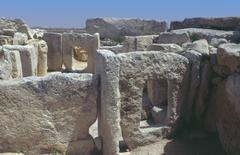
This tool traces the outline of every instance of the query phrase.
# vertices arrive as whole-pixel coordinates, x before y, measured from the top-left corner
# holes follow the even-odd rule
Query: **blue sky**
[[[181,20],[187,17],[210,17],[233,16],[240,16],[240,1],[238,0],[165,0],[1,0],[0,13],[0,17],[20,18],[24,19],[27,24],[31,26],[54,27],[84,27],[86,18],[97,17],[117,17],[136,18],[153,19],[170,21],[173,20]]]

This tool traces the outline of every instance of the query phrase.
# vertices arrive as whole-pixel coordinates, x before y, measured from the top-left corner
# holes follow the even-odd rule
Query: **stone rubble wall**
[[[209,29],[226,30],[240,30],[240,17],[224,17],[222,18],[187,18],[182,21],[175,21],[171,22],[170,27],[171,30],[189,28],[200,28]]]
[[[4,67],[0,69],[1,78],[6,80],[11,79],[17,79],[28,76],[43,76],[47,74],[47,56],[48,48],[46,43],[42,39],[42,31],[30,29],[22,20],[18,19],[14,19],[0,18],[0,44],[1,48],[0,49],[2,54],[1,57],[1,61],[6,61],[1,63],[6,64],[7,61],[9,66],[12,64],[12,67]],[[7,55],[11,55],[9,59]]]

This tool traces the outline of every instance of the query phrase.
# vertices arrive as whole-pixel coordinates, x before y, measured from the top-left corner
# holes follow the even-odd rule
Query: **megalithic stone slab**
[[[99,122],[100,128],[100,135],[102,139],[103,147],[102,145],[103,150],[102,150],[104,155],[118,155],[119,151],[119,139],[121,134],[120,131],[120,103],[119,84],[118,86],[119,80],[119,63],[115,55],[115,54],[110,51],[106,50],[98,50],[97,55],[96,69],[96,73],[100,78],[101,95],[100,99],[100,115],[99,119],[100,123]]]
[[[96,99],[98,95],[97,86],[94,76],[91,74],[71,74],[56,73],[43,77],[30,77],[19,80],[10,80],[0,82],[0,118],[0,152],[21,152],[27,155],[50,154],[54,151],[64,154],[67,150],[69,155],[76,155],[73,153],[77,152],[77,155],[93,155],[94,150],[95,148],[92,136],[89,133],[89,127],[96,121],[97,113],[97,108]]]
[[[10,50],[18,50],[20,53],[22,65],[23,77],[32,76],[36,76],[37,74],[38,55],[38,52],[34,46],[30,45],[23,46],[19,45],[4,45],[3,47]]]
[[[43,40],[46,41],[48,47],[47,60],[48,70],[51,71],[58,71],[62,70],[63,59],[62,48],[62,34],[57,33],[53,33],[47,32],[48,33],[44,33]]]

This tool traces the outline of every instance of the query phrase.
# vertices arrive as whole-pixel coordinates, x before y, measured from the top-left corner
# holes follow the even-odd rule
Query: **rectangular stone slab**
[[[47,32],[48,33],[44,33],[43,40],[46,41],[48,48],[48,55],[47,53],[48,60],[47,58],[48,70],[51,71],[60,71],[62,68],[63,59],[62,56],[62,34],[57,33],[53,33]]]

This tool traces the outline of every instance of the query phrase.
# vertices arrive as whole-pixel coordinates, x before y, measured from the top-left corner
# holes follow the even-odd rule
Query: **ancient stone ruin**
[[[227,17],[225,18],[194,18],[171,22],[170,28],[163,22],[151,20],[131,19],[104,18],[88,19],[86,23],[86,31],[76,32],[69,30],[30,29],[21,19],[0,18],[0,153],[15,153],[27,155],[128,155],[146,155],[175,154],[180,153],[188,155],[210,155],[214,154],[223,155],[238,155],[240,151],[240,30],[240,17]]]

